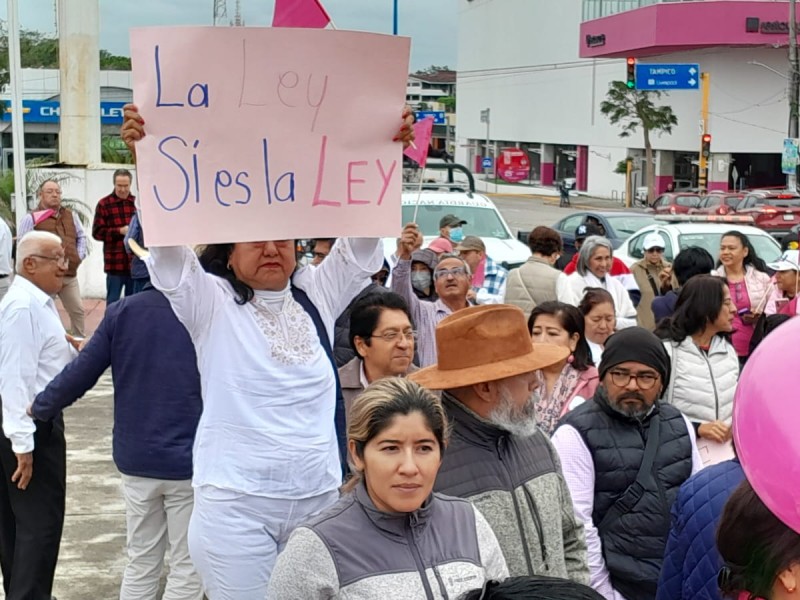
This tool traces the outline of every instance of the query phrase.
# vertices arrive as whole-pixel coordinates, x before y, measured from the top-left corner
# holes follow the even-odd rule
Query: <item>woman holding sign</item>
[[[383,250],[379,239],[339,239],[326,260],[318,267],[297,269],[294,239],[208,245],[199,257],[188,247],[151,248],[146,261],[153,285],[164,293],[195,344],[202,381],[204,406],[194,445],[194,470],[195,504],[189,531],[190,552],[209,599],[264,599],[273,565],[294,527],[337,501],[342,472],[335,419],[339,422],[338,384],[330,344],[335,319],[383,264]],[[127,105],[121,137],[132,148],[145,135],[144,122],[135,106]],[[396,140],[409,143],[413,136],[408,112]]]

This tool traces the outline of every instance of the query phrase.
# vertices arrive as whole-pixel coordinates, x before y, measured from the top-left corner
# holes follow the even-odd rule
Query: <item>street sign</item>
[[[493,159],[490,157],[484,157],[482,160],[482,168],[485,169],[491,169],[493,165]]]
[[[782,157],[782,173],[789,175],[796,173],[798,164],[798,139],[786,138],[784,141],[784,145]]]
[[[636,63],[636,90],[659,90],[663,91],[676,90],[700,90],[700,70],[698,64],[664,64]]]
[[[444,111],[416,111],[415,114],[416,120],[419,121],[424,119],[429,118],[433,119],[435,125],[446,125],[446,117]]]
[[[488,123],[490,119],[490,109],[486,108],[488,109],[481,110],[480,113],[480,122],[483,123]]]

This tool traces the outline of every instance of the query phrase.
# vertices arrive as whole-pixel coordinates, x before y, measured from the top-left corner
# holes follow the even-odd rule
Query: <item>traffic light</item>
[[[636,66],[636,59],[632,57],[628,57],[626,63],[627,61],[627,79],[626,84],[628,89],[634,89],[636,86],[635,76]]]
[[[711,135],[707,133],[702,135],[701,152],[702,157],[706,159],[710,158]]]

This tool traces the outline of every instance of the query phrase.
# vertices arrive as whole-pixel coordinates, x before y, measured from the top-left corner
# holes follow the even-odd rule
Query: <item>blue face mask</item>
[[[456,228],[450,228],[450,240],[454,242],[459,242],[463,241],[463,230],[460,226]]]

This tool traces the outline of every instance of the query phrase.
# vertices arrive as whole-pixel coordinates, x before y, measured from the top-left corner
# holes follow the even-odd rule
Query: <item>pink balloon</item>
[[[796,317],[778,327],[766,337],[749,359],[740,377],[735,397],[733,421],[736,450],[748,480],[759,497],[780,520],[796,532],[800,533],[800,433],[798,429],[800,414],[800,318]]]

